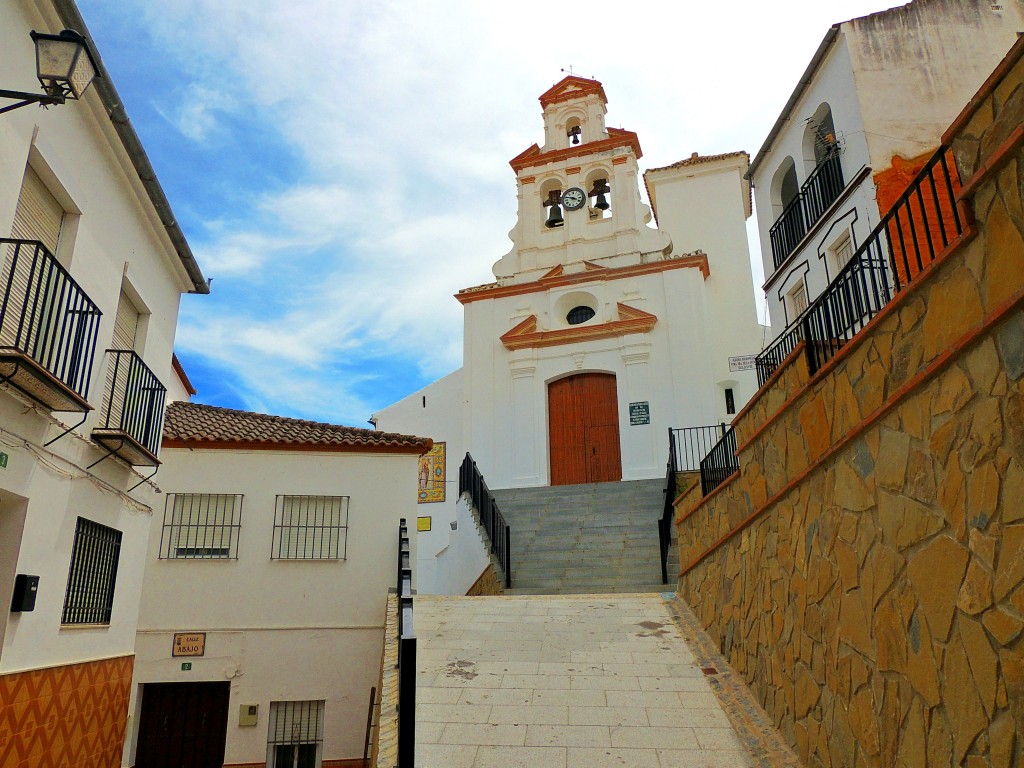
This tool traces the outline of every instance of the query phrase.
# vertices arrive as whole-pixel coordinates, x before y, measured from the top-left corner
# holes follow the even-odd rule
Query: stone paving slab
[[[425,596],[416,599],[418,650],[417,766],[421,768],[555,767],[731,768],[799,765],[745,688],[738,684],[685,607],[670,594],[519,596],[458,598]]]

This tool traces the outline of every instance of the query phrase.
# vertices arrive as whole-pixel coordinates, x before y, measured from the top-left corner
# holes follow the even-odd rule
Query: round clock
[[[577,187],[573,187],[566,190],[563,194],[561,199],[562,203],[566,210],[577,210],[581,208],[585,205],[587,198],[585,192],[581,189]]]

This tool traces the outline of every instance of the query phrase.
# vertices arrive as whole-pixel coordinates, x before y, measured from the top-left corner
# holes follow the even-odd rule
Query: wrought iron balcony
[[[133,466],[159,466],[158,454],[166,395],[166,389],[156,376],[134,351],[108,349],[106,388],[99,422],[90,435],[93,440]]]
[[[840,195],[845,187],[839,151],[834,149],[816,166],[793,200],[784,210],[769,231],[774,266],[777,270]]]
[[[72,411],[85,412],[91,409],[87,399],[101,313],[96,305],[41,242],[2,238],[0,242],[0,258],[4,257],[0,283],[0,383],[9,383],[29,397],[52,411]]]

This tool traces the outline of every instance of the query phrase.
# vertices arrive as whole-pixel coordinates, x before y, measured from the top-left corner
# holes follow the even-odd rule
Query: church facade
[[[421,433],[447,445],[447,478],[453,478],[466,451],[471,453],[491,489],[645,479],[665,476],[668,428],[726,423],[756,389],[756,377],[747,359],[761,349],[744,221],[751,213],[746,152],[690,159],[640,175],[641,147],[636,133],[605,126],[607,98],[600,82],[570,75],[540,96],[545,142],[533,145],[510,161],[518,189],[518,221],[510,233],[513,246],[493,267],[495,282],[458,291],[456,298],[464,307],[464,366],[459,375],[447,377],[374,415],[376,428]],[[421,505],[422,515],[430,517],[430,532],[420,533],[420,592],[464,592],[469,574],[441,568],[434,585],[432,561],[458,550],[453,538],[471,534],[457,527],[456,486],[450,483],[444,501]],[[641,199],[640,182],[645,184],[651,207]]]

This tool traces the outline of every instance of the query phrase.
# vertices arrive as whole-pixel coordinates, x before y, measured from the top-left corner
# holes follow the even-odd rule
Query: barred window
[[[62,615],[62,624],[108,624],[111,616],[122,532],[81,517],[77,521],[65,599]]]
[[[280,496],[276,498],[276,506],[271,559],[293,560],[346,559],[349,496]]]
[[[160,559],[237,559],[237,554],[243,496],[239,494],[168,494],[165,501],[165,510],[159,555]]]
[[[322,759],[323,725],[325,701],[283,701],[271,702],[270,709],[267,760],[267,768],[320,768]]]

